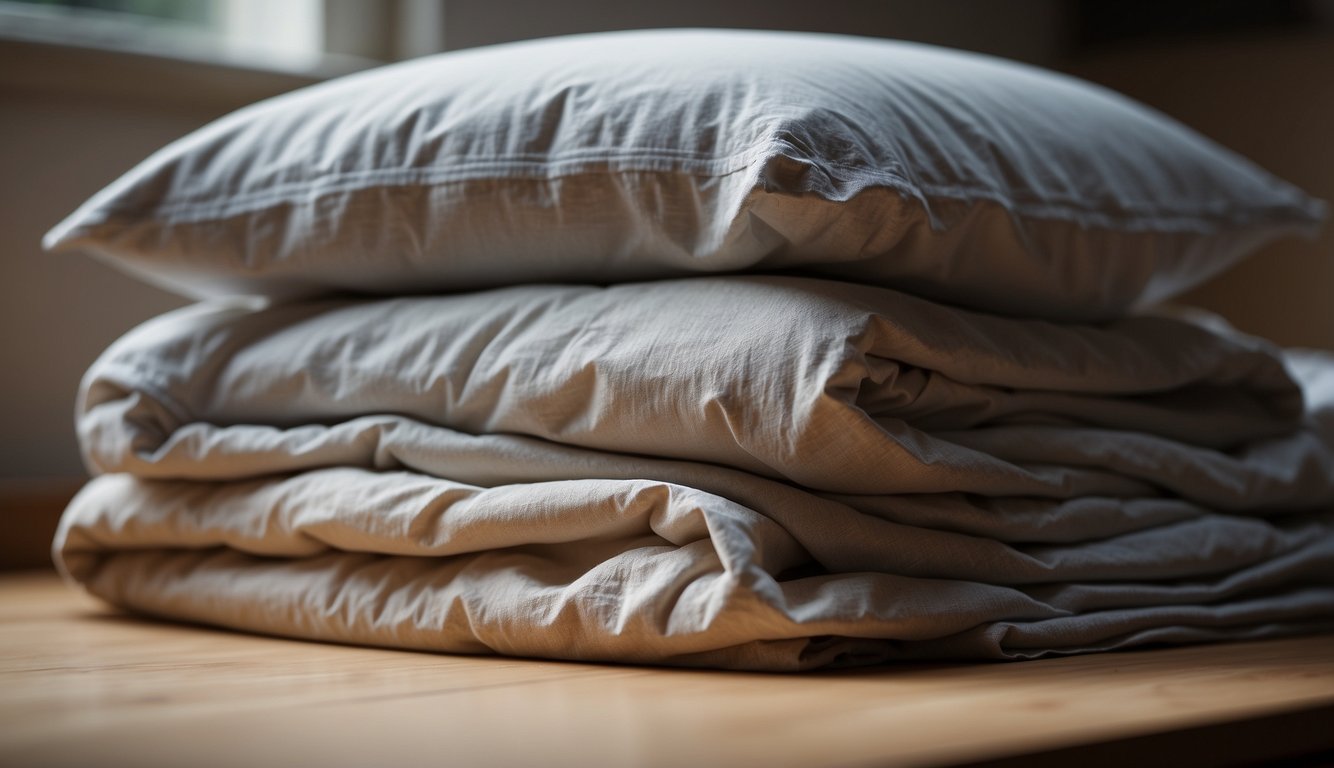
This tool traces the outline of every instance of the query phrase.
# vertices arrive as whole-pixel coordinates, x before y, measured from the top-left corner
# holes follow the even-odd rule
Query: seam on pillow
[[[667,149],[637,150],[583,159],[569,155],[605,152],[601,149],[574,150],[556,158],[537,155],[517,155],[435,169],[372,169],[334,174],[210,202],[179,202],[145,210],[108,208],[90,213],[86,227],[123,218],[166,218],[169,225],[225,220],[282,204],[300,205],[325,195],[348,194],[384,187],[430,187],[488,179],[546,181],[603,173],[628,172],[661,173],[718,178],[756,169],[758,162],[777,155],[811,163],[834,184],[808,186],[800,191],[821,194],[819,187],[846,200],[871,187],[883,187],[920,200],[935,227],[943,224],[930,198],[969,205],[992,201],[1019,217],[1074,222],[1081,225],[1136,231],[1215,231],[1225,224],[1230,228],[1291,223],[1317,224],[1323,217],[1323,204],[1303,196],[1291,202],[1262,206],[1208,205],[1177,209],[1143,202],[1119,203],[1117,211],[1102,210],[1069,198],[1039,200],[980,186],[942,185],[916,182],[897,172],[813,159],[798,147],[781,139],[738,153],[680,165]],[[684,158],[694,153],[678,152]]]
[[[872,183],[860,185],[855,195],[875,188],[909,196],[921,205],[934,229],[946,228],[963,213],[941,216],[940,205],[953,203],[971,208],[979,204],[994,204],[1015,217],[1132,233],[1197,233],[1207,235],[1281,227],[1299,234],[1313,234],[1319,231],[1323,218],[1322,205],[1281,204],[1266,206],[1257,212],[1252,208],[1217,209],[1207,214],[1167,216],[1126,213],[1120,215],[1055,205],[1016,203],[1000,195],[989,194],[984,190],[971,191],[966,195],[944,195],[933,187],[924,192],[907,184]],[[86,236],[91,228],[110,225],[133,226],[157,215],[155,210],[147,214],[130,211],[99,211],[71,227],[60,239],[67,240],[82,230]],[[232,209],[213,205],[207,213],[199,211],[192,217],[175,217],[163,224],[167,227],[223,223],[265,210],[267,206]],[[275,199],[268,204],[306,205],[310,200]],[[437,186],[429,184],[400,184],[390,189]],[[356,188],[337,192],[343,194],[366,191],[371,188]],[[457,180],[450,183],[465,183],[472,180]]]
[[[846,178],[826,173],[828,177],[852,187],[851,193],[840,191],[838,201],[844,201],[871,187],[882,187],[896,190],[921,201],[934,227],[940,223],[929,198],[972,205],[981,201],[998,204],[1016,216],[1044,220],[1071,221],[1079,224],[1126,230],[1188,231],[1192,230],[1217,231],[1225,223],[1237,228],[1288,223],[1318,224],[1324,217],[1325,205],[1294,188],[1283,190],[1293,200],[1265,205],[1210,204],[1182,207],[1138,201],[1116,204],[1114,211],[1092,206],[1077,198],[1054,196],[1043,198],[1021,195],[982,185],[924,183],[910,178],[905,173],[861,165],[854,166],[832,161],[797,157],[818,168],[844,171]],[[810,155],[800,147],[780,140],[780,144],[800,155]]]
[[[112,216],[173,216],[183,211],[182,220],[189,221],[192,213],[202,219],[218,218],[217,212],[234,215],[277,203],[301,203],[303,196],[363,191],[379,186],[405,187],[441,185],[489,179],[545,181],[609,172],[670,173],[711,178],[720,178],[749,170],[782,144],[768,144],[743,152],[716,158],[704,158],[684,167],[677,164],[677,160],[656,152],[622,153],[597,159],[547,159],[515,163],[508,157],[455,165],[445,168],[404,169],[400,168],[344,172],[290,182],[245,195],[235,195],[216,202],[183,201],[144,210],[108,208],[98,212],[108,218]],[[621,164],[654,160],[663,162],[629,166]],[[560,166],[575,166],[564,171]]]

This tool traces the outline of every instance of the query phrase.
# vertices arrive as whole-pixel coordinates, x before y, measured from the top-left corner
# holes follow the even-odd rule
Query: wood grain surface
[[[142,620],[116,612],[44,575],[0,577],[0,766],[422,765],[635,765],[652,766],[927,765],[1014,758],[1037,763],[1044,754],[1087,764],[1101,753],[1152,765],[1217,762],[1227,734],[1250,734],[1223,756],[1251,760],[1333,748],[1334,712],[1334,639],[1329,636],[1130,652],[1007,664],[911,665],[797,675],[752,674],[449,656],[317,644]]]

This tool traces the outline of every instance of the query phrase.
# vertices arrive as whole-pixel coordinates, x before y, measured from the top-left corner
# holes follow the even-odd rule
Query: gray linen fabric
[[[1020,315],[1070,319],[1112,318],[1137,301],[1162,298],[1202,281],[1278,236],[1316,232],[1323,205],[1166,116],[1091,84],[1017,63],[918,44],[829,35],[729,30],[656,30],[573,36],[453,52],[389,66],[296,91],[236,112],[164,148],[91,199],[47,236],[47,247],[88,249],[150,281],[193,295],[311,296],[339,289],[390,294],[464,290],[531,282],[615,282],[706,273],[807,268],[859,282],[895,287],[949,302]]]
[[[148,613],[294,636],[446,651],[770,669],[927,657],[1016,658],[1157,643],[1268,636],[1334,626],[1334,357],[1313,353],[1283,355],[1263,342],[1166,317],[1136,317],[1098,326],[1068,326],[967,312],[885,289],[799,278],[727,277],[597,287],[520,287],[470,295],[294,304],[265,309],[206,303],[156,319],[118,341],[88,372],[81,395],[78,432],[95,479],[68,509],[55,544],[61,568],[99,597]]]

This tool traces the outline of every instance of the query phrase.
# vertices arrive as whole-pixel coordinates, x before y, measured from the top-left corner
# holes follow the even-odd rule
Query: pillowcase
[[[517,43],[439,55],[345,77],[259,103],[215,122],[156,153],[93,198],[46,236],[48,249],[84,248],[187,295],[256,294],[282,298],[337,291],[396,293],[462,290],[524,282],[616,282],[711,272],[802,269],[995,311],[1063,319],[1098,319],[1185,290],[1278,235],[1313,232],[1323,213],[1318,202],[1160,114],[1089,84],[1019,64],[916,44],[799,33],[679,30],[597,34]]]

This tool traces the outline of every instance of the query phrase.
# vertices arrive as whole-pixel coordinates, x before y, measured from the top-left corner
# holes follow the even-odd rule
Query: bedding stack
[[[66,576],[108,602],[146,614],[289,636],[423,650],[778,670],[920,658],[1010,658],[1334,630],[1334,354],[1281,351],[1196,312],[1145,308],[1205,279],[1276,237],[1316,231],[1321,204],[1167,118],[1082,82],[985,57],[902,43],[778,32],[659,31],[560,38],[445,54],[329,82],[249,107],[165,148],[88,202],[48,236],[49,248],[81,248],[201,301],[132,330],[93,364],[82,385],[76,426],[93,479],[65,513],[54,548]]]

